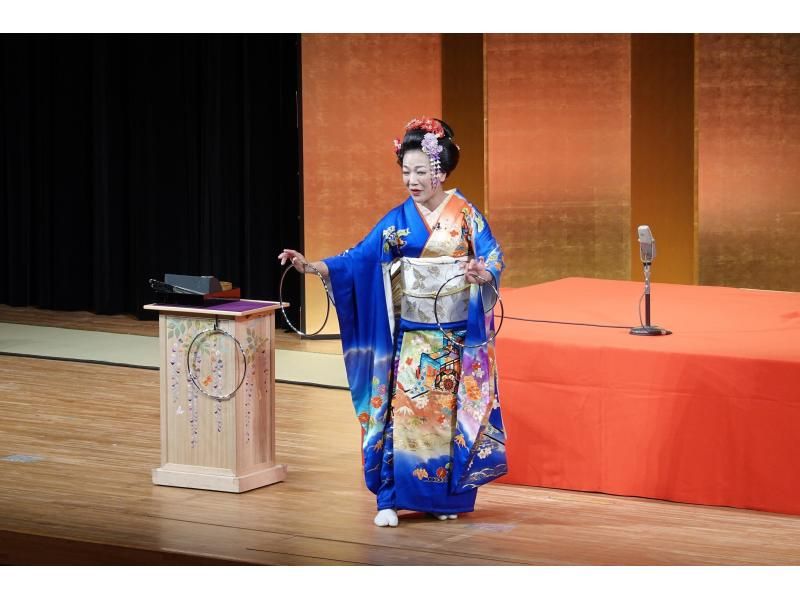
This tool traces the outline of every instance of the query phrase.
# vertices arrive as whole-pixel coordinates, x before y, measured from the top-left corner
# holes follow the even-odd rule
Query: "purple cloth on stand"
[[[239,313],[251,310],[278,305],[278,302],[259,302],[244,300],[236,300],[225,303],[220,303],[212,305],[196,306],[184,306],[190,309],[204,310],[225,311],[235,313]],[[175,305],[167,304],[154,304],[159,307],[181,307]]]
[[[277,304],[277,302],[264,303],[245,300],[239,300],[226,303],[222,303],[207,307],[207,309],[236,312],[242,312],[271,306]]]

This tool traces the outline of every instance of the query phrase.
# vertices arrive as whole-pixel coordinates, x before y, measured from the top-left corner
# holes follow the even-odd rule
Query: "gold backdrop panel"
[[[800,291],[800,117],[800,35],[718,35],[704,34],[697,37],[697,73],[699,276],[700,284]]]
[[[336,254],[360,241],[383,215],[407,196],[393,150],[392,138],[403,136],[402,128],[411,118],[423,115],[437,117],[441,114],[441,39],[439,34],[305,34],[301,36],[302,50],[304,210],[304,253],[311,261]],[[306,323],[309,331],[315,330],[324,319],[325,298],[322,286],[315,278],[306,277]],[[338,332],[337,318],[333,314],[325,332]]]
[[[486,36],[488,143],[488,211],[492,229],[505,250],[508,268],[503,285],[520,286],[571,276],[628,279],[630,274],[630,40],[628,35],[491,35]]]

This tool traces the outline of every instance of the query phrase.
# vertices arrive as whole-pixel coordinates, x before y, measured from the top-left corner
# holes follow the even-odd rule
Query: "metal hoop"
[[[331,304],[335,305],[329,289],[325,281],[324,277],[319,270],[309,263],[305,262],[303,265],[314,271],[320,279],[325,290],[327,301],[325,318],[320,328],[311,334],[302,332],[291,323],[284,307],[283,295],[282,295],[285,276],[291,270],[296,270],[293,265],[289,265],[282,274],[279,286],[279,295],[280,309],[288,326],[300,336],[309,337],[318,335],[324,328],[329,318]]]
[[[187,364],[187,378],[195,387],[199,391],[209,397],[218,400],[227,400],[234,396],[246,379],[247,369],[247,360],[246,355],[240,343],[234,336],[218,327],[218,318],[213,328],[206,329],[198,333],[193,339],[190,344],[186,354]],[[202,388],[199,384],[196,376],[191,367],[191,355],[193,346],[200,337],[209,334],[221,334],[230,337],[236,345],[243,358],[244,368],[241,379],[235,389],[231,392],[224,395],[216,395],[209,392]]]
[[[475,345],[471,345],[463,344],[454,339],[454,335],[450,335],[443,329],[438,317],[437,305],[440,294],[447,284],[459,277],[466,276],[466,272],[454,276],[444,282],[438,290],[434,299],[434,307],[433,305],[434,316],[438,328],[447,339],[454,344],[462,348],[479,348],[487,345],[496,338],[502,326],[504,319],[504,306],[498,290],[494,283],[490,280],[481,279],[487,284],[489,284],[496,294],[496,300],[495,305],[499,302],[501,311],[500,317],[500,321],[493,334],[482,343]]]

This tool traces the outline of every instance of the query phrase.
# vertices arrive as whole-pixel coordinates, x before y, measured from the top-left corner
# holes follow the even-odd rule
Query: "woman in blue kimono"
[[[492,284],[499,289],[500,274],[504,266],[500,248],[482,214],[456,189],[445,190],[442,185],[458,163],[459,151],[450,128],[440,120],[422,118],[408,122],[403,140],[395,139],[395,150],[409,198],[386,214],[358,245],[336,256],[307,265],[303,255],[288,248],[278,256],[284,264],[288,259],[300,272],[317,270],[330,281],[340,326],[346,368],[354,406],[362,428],[362,448],[366,485],[377,497],[376,526],[397,526],[397,510],[425,511],[442,520],[457,518],[458,514],[473,511],[478,487],[506,473],[505,438],[497,391],[492,308],[496,299]]]

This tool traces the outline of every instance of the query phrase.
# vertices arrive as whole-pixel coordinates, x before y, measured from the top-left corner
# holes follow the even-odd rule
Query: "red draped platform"
[[[800,515],[800,293],[664,284],[652,284],[653,323],[674,331],[670,337],[635,337],[626,330],[537,323],[506,319],[497,341],[501,400],[508,437],[509,474],[501,480],[509,483],[645,497],[700,504],[732,506]],[[506,315],[511,317],[638,326],[637,306],[644,284],[636,282],[570,278],[523,288],[502,290]]]

